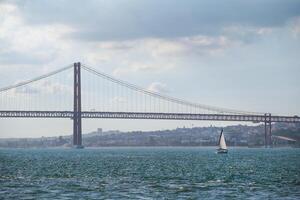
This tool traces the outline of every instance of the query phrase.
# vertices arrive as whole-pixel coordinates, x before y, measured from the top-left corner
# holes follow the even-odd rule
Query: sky
[[[223,1],[213,0],[188,0],[184,1],[170,0],[138,0],[94,1],[64,0],[50,1],[19,0],[13,1],[0,0],[0,88],[41,75],[78,61],[119,79],[133,83],[145,88],[172,96],[203,104],[233,109],[288,115],[300,115],[300,61],[299,57],[300,47],[300,0],[254,0],[250,1],[234,0]],[[66,135],[72,132],[72,120],[10,119],[0,119],[0,137],[32,137]],[[156,121],[114,120],[98,120],[84,120],[83,132],[88,132],[100,127],[105,129],[140,130],[168,129],[185,126],[189,127],[196,126],[223,125],[227,123],[207,122]]]

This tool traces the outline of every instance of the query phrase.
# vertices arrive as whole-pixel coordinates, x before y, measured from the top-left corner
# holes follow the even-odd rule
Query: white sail
[[[224,135],[222,132],[221,134],[219,142],[219,145],[220,149],[227,149],[227,148]]]

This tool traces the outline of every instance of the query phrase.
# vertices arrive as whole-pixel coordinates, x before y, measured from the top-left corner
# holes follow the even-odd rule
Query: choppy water
[[[214,148],[103,148],[101,149],[85,149],[81,150],[71,149],[0,149],[0,199],[84,199],[234,199],[300,199],[300,149],[254,149],[240,148],[230,149],[229,155],[217,155]]]

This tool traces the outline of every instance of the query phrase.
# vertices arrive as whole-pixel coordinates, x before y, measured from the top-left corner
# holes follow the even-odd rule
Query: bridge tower
[[[80,70],[81,66],[80,62],[76,62],[78,63],[74,63],[74,107],[73,112],[74,110],[73,121],[73,146],[76,148],[83,148],[82,143],[82,128],[81,123],[82,125],[81,112],[81,74]]]
[[[269,114],[265,114],[264,117],[265,133],[265,145],[266,149],[268,147],[272,147],[272,120],[270,112]]]

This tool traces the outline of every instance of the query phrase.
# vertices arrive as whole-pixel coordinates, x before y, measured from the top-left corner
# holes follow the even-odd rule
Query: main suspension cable
[[[54,75],[71,68],[73,67],[73,65],[69,65],[67,66],[54,71],[48,73],[44,75],[39,76],[30,80],[25,81],[12,85],[6,87],[0,88],[0,92],[3,92],[11,89],[16,88],[32,83],[40,80]]]
[[[195,107],[193,108],[203,109],[220,113],[242,114],[261,114],[263,113],[255,112],[243,111],[223,108],[211,106],[195,103],[172,97],[155,92],[150,91],[143,88],[127,82],[114,78],[112,76],[105,74],[85,65],[82,65],[82,68],[87,71],[93,74],[123,86],[136,91],[161,99],[178,104],[186,106]]]

